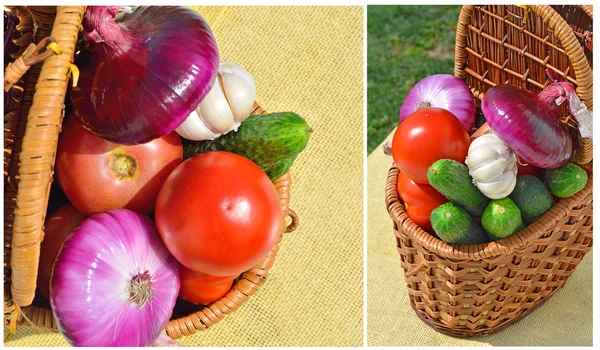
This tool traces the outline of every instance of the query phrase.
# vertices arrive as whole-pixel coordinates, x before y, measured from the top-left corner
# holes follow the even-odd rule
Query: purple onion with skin
[[[51,306],[60,331],[72,346],[147,346],[156,341],[171,316],[179,290],[179,264],[164,245],[153,222],[147,216],[125,209],[117,209],[89,217],[76,228],[65,241],[54,264],[50,290]]]
[[[405,99],[400,110],[400,122],[419,109],[427,107],[437,107],[447,110],[456,116],[460,120],[466,131],[470,133],[475,121],[475,104],[473,96],[470,90],[467,86],[464,81],[452,75],[446,74],[436,74],[422,79],[410,90]]]
[[[585,125],[587,116],[591,122],[591,114],[577,96],[573,85],[568,82],[554,82],[537,94],[516,86],[503,84],[490,88],[484,95],[481,102],[482,111],[490,127],[498,137],[511,148],[527,163],[540,168],[557,168],[566,163],[571,156],[573,144],[570,132],[565,124],[559,119],[560,105],[567,100],[570,113],[576,117],[576,121]]]
[[[199,14],[189,8],[172,6],[139,6],[132,10],[123,6],[89,6],[83,24],[91,50],[76,62],[80,70],[79,86],[73,89],[71,96],[75,112],[83,127],[97,135],[115,143],[126,144],[144,143],[174,131],[196,108],[214,84],[219,63],[217,45],[209,26]]]

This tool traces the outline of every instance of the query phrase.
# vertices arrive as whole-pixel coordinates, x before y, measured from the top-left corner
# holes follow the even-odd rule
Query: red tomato
[[[471,141],[472,141],[476,138],[485,134],[490,130],[489,124],[486,122],[476,130],[470,137]]]
[[[67,237],[73,230],[78,225],[87,217],[70,204],[66,204],[61,207],[50,216],[46,220],[44,225],[45,229],[45,233],[43,241],[41,245],[37,283],[38,289],[44,296],[49,297],[49,284],[52,272],[53,265],[59,250]]]
[[[273,184],[268,177],[255,163],[244,157],[229,152],[207,152],[193,157],[180,164],[171,174],[162,187],[158,196],[155,213],[157,227],[167,247],[180,263],[195,271],[216,276],[229,276],[239,274],[249,269],[268,254],[281,231],[283,219],[279,197]]]
[[[517,175],[532,175],[537,177],[541,177],[540,176],[541,169],[532,165],[526,164],[527,163],[518,156],[517,167]]]
[[[434,162],[440,159],[452,159],[464,163],[466,158],[470,142],[469,136],[459,120],[450,112],[441,108],[427,107],[418,110],[402,121],[399,125],[393,137],[392,144],[392,155],[399,169],[415,182],[421,184],[429,184],[427,177],[427,170]]]
[[[398,178],[397,190],[405,204],[407,214],[416,224],[429,233],[435,234],[430,222],[430,216],[432,211],[439,206],[449,201],[441,194],[430,185],[418,184],[407,177],[404,173],[400,172]]]
[[[162,184],[174,168],[181,162],[183,153],[181,139],[175,132],[144,144],[128,146],[119,145],[103,139],[83,129],[74,117],[70,117],[66,121],[59,139],[56,164],[58,180],[65,194],[74,206],[82,212],[88,214],[106,211],[113,208],[125,208],[144,213],[149,213],[153,210],[157,195]]]
[[[209,304],[221,298],[231,289],[233,282],[238,276],[212,276],[193,271],[180,264],[180,284],[179,297],[191,303],[202,305]]]

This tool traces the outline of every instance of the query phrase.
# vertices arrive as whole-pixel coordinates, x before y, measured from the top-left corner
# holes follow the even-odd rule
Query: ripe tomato
[[[475,132],[470,135],[470,140],[472,141],[476,138],[485,134],[490,130],[489,124],[486,121],[483,125],[478,128]]]
[[[541,169],[532,165],[528,164],[518,156],[517,167],[517,175],[532,175],[538,177],[540,177],[541,173]]]
[[[53,265],[57,255],[64,241],[74,228],[87,217],[70,204],[66,204],[61,207],[50,216],[46,220],[44,225],[45,229],[44,239],[41,245],[38,271],[37,284],[39,290],[44,296],[49,297],[49,284],[52,272]]]
[[[404,202],[407,214],[413,221],[423,229],[431,234],[435,234],[430,222],[430,216],[432,211],[439,206],[449,201],[446,198],[431,186],[423,184],[417,184],[405,175],[404,173],[400,172],[398,178],[397,188],[399,194]]]
[[[181,139],[175,132],[144,144],[128,146],[119,145],[103,139],[83,129],[74,117],[69,117],[66,121],[59,139],[56,164],[58,180],[65,194],[74,206],[82,212],[88,214],[106,211],[113,208],[125,208],[144,213],[149,213],[153,210],[157,195],[163,182],[181,161],[183,154]]]
[[[155,213],[156,223],[160,234],[167,247],[180,263],[195,271],[214,276],[229,276],[239,274],[249,269],[268,254],[281,231],[283,220],[279,197],[273,184],[265,173],[254,163],[248,159],[232,153],[216,151],[197,155],[181,163],[171,174],[163,185],[158,196]]]
[[[179,297],[191,303],[202,305],[208,304],[221,298],[231,289],[233,282],[238,276],[213,276],[193,271],[180,264],[180,284]]]
[[[418,110],[402,121],[399,125],[393,137],[392,144],[392,153],[394,160],[401,171],[416,183],[423,184],[428,184],[427,173],[428,168],[436,161],[440,159],[452,159],[464,163],[470,143],[469,136],[459,120],[450,112],[441,108],[427,107]]]

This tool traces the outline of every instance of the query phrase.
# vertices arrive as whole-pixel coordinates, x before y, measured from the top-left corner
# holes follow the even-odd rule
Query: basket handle
[[[41,62],[53,54],[60,54],[60,48],[53,37],[50,36],[43,39],[36,45],[32,43],[28,46],[21,56],[11,63],[9,63],[5,70],[4,91],[7,92],[13,85],[19,81],[24,74],[28,71],[31,66]],[[41,52],[45,47],[45,51]]]
[[[579,5],[586,14],[591,19],[593,19],[593,5]]]
[[[42,230],[53,172],[57,144],[68,81],[66,74],[73,58],[78,33],[85,11],[85,6],[58,6],[51,34],[61,48],[61,54],[48,57],[43,63],[36,87],[36,91],[28,116],[27,126],[22,142],[22,149],[20,155],[19,179],[12,233],[10,266],[12,272],[11,279],[11,293],[13,302],[21,307],[31,304],[35,295],[36,283],[36,272],[38,268]]]

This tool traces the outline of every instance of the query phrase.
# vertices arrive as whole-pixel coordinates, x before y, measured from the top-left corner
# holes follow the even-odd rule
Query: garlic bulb
[[[517,158],[515,153],[501,140],[494,134],[485,134],[472,141],[468,151],[466,163],[474,183],[481,192],[490,199],[500,199],[508,196],[513,190],[516,184],[517,166]]]
[[[256,85],[250,73],[236,64],[228,62],[220,62],[217,78],[212,88],[196,109],[176,130],[179,135],[187,139],[197,141],[214,139],[232,130],[237,130],[242,121],[248,117],[252,111],[254,102],[256,98]]]

